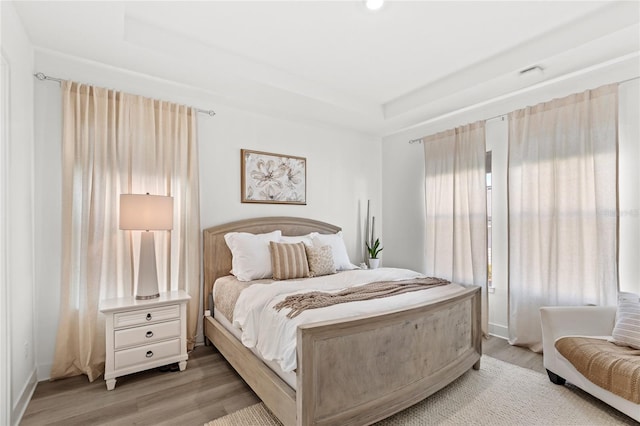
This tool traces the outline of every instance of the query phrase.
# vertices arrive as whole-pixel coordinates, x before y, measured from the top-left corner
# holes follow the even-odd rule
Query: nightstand
[[[100,311],[106,315],[105,329],[106,343],[105,381],[108,390],[114,390],[117,377],[177,362],[181,371],[185,370],[188,359],[186,337],[186,306],[191,297],[183,290],[159,294],[160,298],[145,300],[137,300],[133,297],[128,297],[104,300],[100,303]]]

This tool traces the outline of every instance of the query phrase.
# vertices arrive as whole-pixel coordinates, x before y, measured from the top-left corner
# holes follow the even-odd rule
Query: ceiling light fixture
[[[384,4],[384,0],[365,0],[365,4],[367,8],[368,9],[372,11],[377,11],[377,10],[381,9]]]

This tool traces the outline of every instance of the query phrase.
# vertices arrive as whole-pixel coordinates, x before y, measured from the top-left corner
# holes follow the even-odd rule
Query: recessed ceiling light
[[[384,3],[384,0],[365,0],[365,4],[368,10],[375,11],[381,9]]]

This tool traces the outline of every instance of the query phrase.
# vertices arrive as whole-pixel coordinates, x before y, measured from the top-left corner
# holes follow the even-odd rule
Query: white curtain
[[[174,226],[171,232],[156,232],[156,250],[160,291],[185,289],[192,297],[188,307],[187,332],[190,349],[195,342],[200,284],[199,269],[200,240],[198,170],[195,109],[183,106],[67,81],[62,84],[63,106],[63,169],[62,277],[61,312],[51,377],[56,378],[84,374],[92,381],[104,372],[105,350],[104,319],[98,310],[100,299],[133,295],[137,273],[140,232],[118,230],[119,195],[123,193],[145,193],[174,196]]]
[[[529,347],[535,351],[541,351],[541,333],[539,307],[549,305],[607,305],[616,303],[617,281],[617,180],[617,85],[610,85],[510,113],[508,186],[509,200],[509,323],[510,343]]]
[[[426,253],[426,275],[444,278],[462,284],[474,284],[482,287],[482,325],[484,334],[488,332],[487,289],[487,229],[486,174],[485,164],[486,152],[484,122],[479,122],[423,138],[425,161]]]

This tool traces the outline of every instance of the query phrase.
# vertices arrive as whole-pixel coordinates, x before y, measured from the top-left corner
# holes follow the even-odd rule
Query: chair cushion
[[[606,340],[583,337],[562,337],[555,342],[555,346],[559,353],[565,358],[585,377],[594,384],[636,404],[640,404],[640,350],[627,347],[618,346]]]

